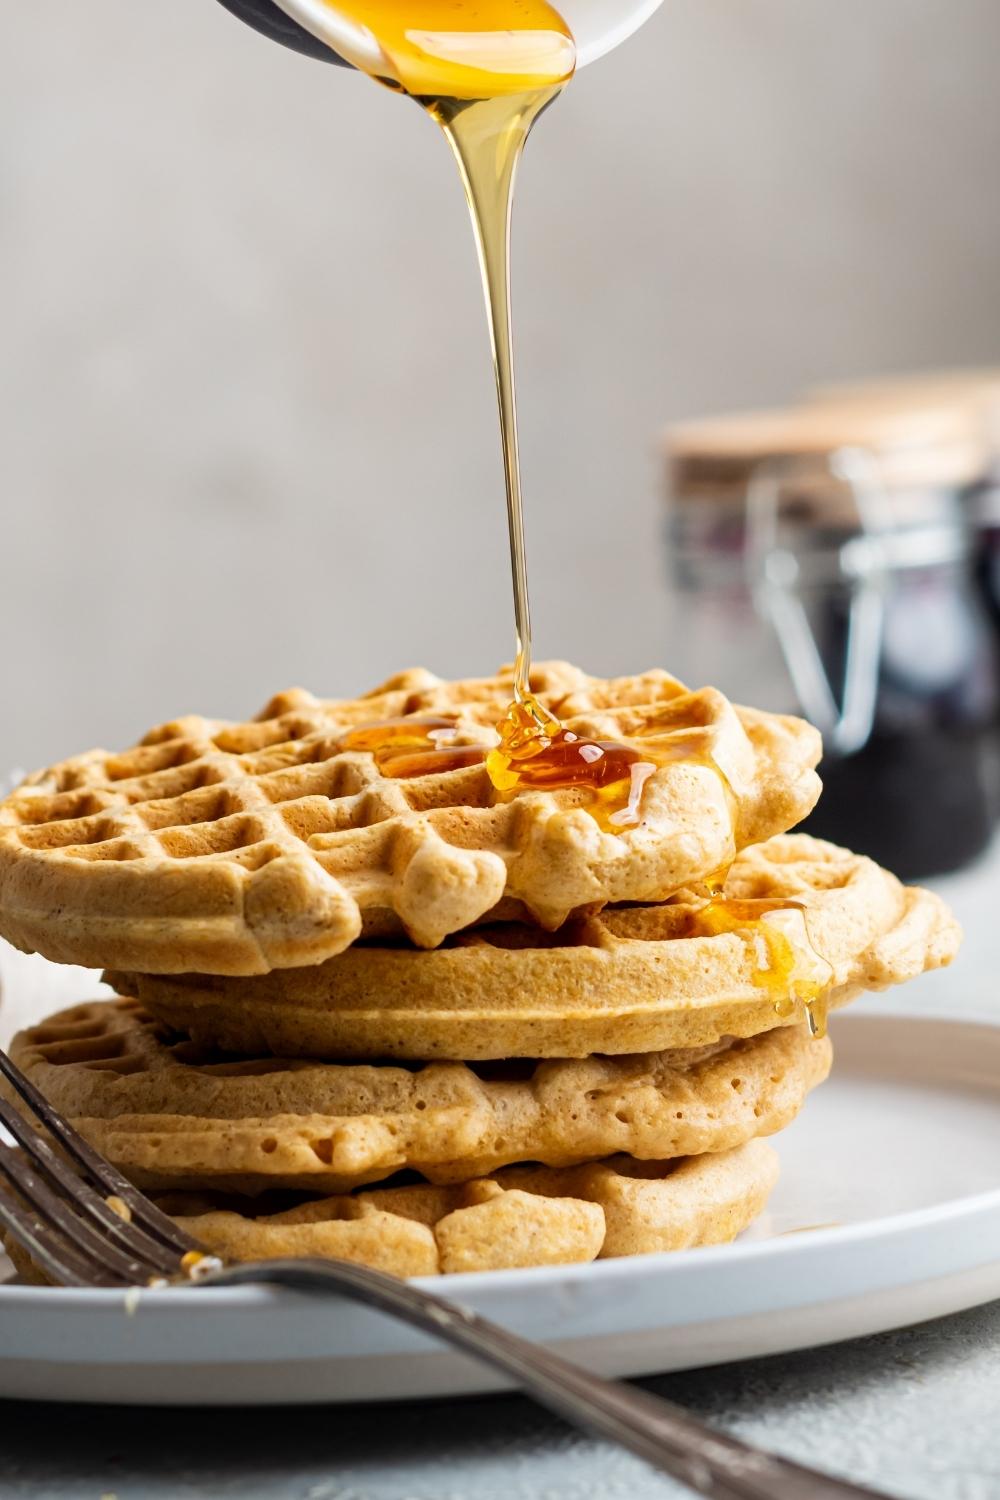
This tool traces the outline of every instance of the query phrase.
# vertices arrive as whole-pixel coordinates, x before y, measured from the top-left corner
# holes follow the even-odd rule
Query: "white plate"
[[[785,1170],[767,1217],[736,1245],[573,1267],[465,1275],[440,1283],[451,1296],[522,1333],[549,1342],[602,1374],[636,1376],[791,1350],[924,1320],[1000,1297],[1000,1025],[856,1015],[835,1022],[835,1074],[777,1143]],[[503,1388],[498,1378],[388,1319],[345,1303],[259,1288],[143,1293],[134,1312],[127,1312],[122,1293],[0,1287],[0,1396],[91,1402],[192,1404],[342,1402],[464,1394]]]

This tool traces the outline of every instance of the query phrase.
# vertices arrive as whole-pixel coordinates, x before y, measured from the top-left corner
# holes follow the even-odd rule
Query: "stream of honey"
[[[487,310],[499,412],[513,589],[516,650],[510,711],[498,726],[500,745],[487,756],[487,771],[502,796],[530,789],[588,789],[590,809],[602,827],[617,832],[638,824],[642,787],[659,762],[649,751],[610,741],[583,740],[565,729],[529,690],[532,644],[514,374],[510,285],[510,230],[514,183],[525,144],[537,117],[555,100],[575,70],[575,46],[568,25],[547,0],[327,0],[333,11],[363,31],[379,61],[366,64],[377,80],[414,98],[441,126],[457,160],[473,222]],[[450,751],[437,740],[406,746],[406,731],[389,725],[380,763],[387,774],[408,776],[473,763],[469,751]]]
[[[441,125],[457,161],[472,216],[487,310],[500,421],[513,590],[516,650],[510,710],[498,726],[500,743],[487,757],[487,771],[501,796],[529,789],[577,789],[589,791],[588,808],[604,829],[620,832],[639,823],[642,788],[661,760],[650,747],[583,739],[566,730],[530,691],[532,644],[514,374],[510,286],[510,226],[515,177],[532,125],[573,76],[576,49],[567,23],[546,0],[326,0],[332,10],[362,32],[370,45],[368,69],[380,82],[415,99]],[[380,763],[387,774],[407,776],[474,763],[468,748],[455,752],[436,740],[405,746],[406,732],[389,725]]]
[[[531,692],[531,626],[517,424],[510,286],[510,222],[517,168],[532,126],[570,80],[577,57],[569,27],[545,0],[342,0],[330,0],[335,10],[374,36],[380,53],[378,80],[413,97],[442,127],[459,166],[475,233],[492,348],[507,504],[516,647],[512,705],[498,727],[500,743],[486,758],[487,772],[501,795],[512,796],[521,789],[588,789],[588,806],[602,827],[619,832],[638,824],[642,789],[658,762],[649,751],[612,741],[579,738],[561,725]],[[436,742],[404,751],[385,748],[381,767],[394,776],[471,763],[468,751],[446,751]]]
[[[537,118],[557,97],[575,70],[576,48],[569,27],[547,0],[326,0],[333,11],[365,32],[374,43],[380,61],[369,69],[379,81],[414,98],[441,127],[457,160],[472,218],[487,309],[500,420],[514,600],[516,648],[513,688],[515,702],[541,723],[549,719],[530,694],[531,634],[514,375],[510,286],[510,224],[516,174],[527,138]]]

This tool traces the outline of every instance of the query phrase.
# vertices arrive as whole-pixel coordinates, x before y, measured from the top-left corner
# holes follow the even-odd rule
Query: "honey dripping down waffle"
[[[585,792],[585,808],[605,832],[618,832],[640,825],[643,787],[658,766],[686,759],[708,767],[718,776],[731,806],[736,800],[723,772],[712,756],[710,734],[696,726],[686,735],[659,742],[651,736],[629,743],[588,738],[563,727],[530,693],[524,701],[514,701],[497,729],[499,743],[491,749],[458,744],[458,719],[453,716],[413,716],[361,727],[346,737],[345,747],[370,750],[385,777],[409,778],[461,769],[484,762],[493,787],[506,799],[528,790]],[[821,995],[832,983],[832,968],[820,957],[810,937],[807,908],[801,902],[782,898],[740,899],[725,896],[728,868],[705,879],[705,903],[691,912],[686,929],[689,936],[714,936],[731,932],[746,938],[756,956],[753,982],[769,995],[779,1016],[789,1018],[804,1008],[813,1035],[825,1035],[828,1008]],[[787,917],[795,918],[796,938],[817,961],[810,975],[803,976],[796,942],[787,930]]]
[[[931,892],[904,886],[872,861],[804,835],[791,833],[742,851],[731,869],[726,891],[735,910],[746,904],[754,913],[777,897],[789,907],[761,925],[709,932],[702,889],[656,904],[626,903],[574,918],[552,934],[513,918],[469,928],[432,951],[414,950],[391,934],[359,944],[323,964],[241,979],[193,974],[170,976],[114,971],[105,977],[119,993],[133,996],[175,1031],[230,1053],[348,1059],[390,1058],[426,1062],[433,1059],[498,1060],[511,1057],[560,1058],[645,1053],[713,1045],[723,1038],[748,1037],[801,1020],[806,997],[817,1011],[840,1009],[866,990],[882,990],[949,962],[958,947],[958,928],[943,902]],[[775,973],[761,948],[768,940],[781,947],[774,926],[795,956],[790,984],[786,976],[789,954],[780,950]],[[807,914],[811,946],[806,946],[802,913]]]

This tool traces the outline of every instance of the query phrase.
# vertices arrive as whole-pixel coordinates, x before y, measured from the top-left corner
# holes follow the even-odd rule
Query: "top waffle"
[[[401,930],[423,948],[484,919],[521,914],[552,930],[575,912],[612,902],[660,900],[728,864],[739,849],[788,829],[808,813],[818,797],[819,736],[799,720],[734,707],[716,690],[689,691],[663,671],[612,680],[593,679],[565,663],[536,667],[530,684],[540,703],[580,737],[647,742],[660,762],[643,787],[638,826],[605,833],[588,811],[580,789],[522,791],[506,798],[495,790],[475,749],[490,747],[511,695],[510,676],[447,683],[422,670],[406,671],[359,700],[320,701],[299,689],[277,696],[254,721],[234,723],[189,717],[160,726],[124,753],[90,752],[33,775],[0,805],[0,936],[57,961],[158,973],[252,974],[321,962],[349,947],[359,935]],[[469,746],[468,765],[398,778],[379,768],[374,751],[345,745],[352,729],[430,713],[450,716],[449,748]]]

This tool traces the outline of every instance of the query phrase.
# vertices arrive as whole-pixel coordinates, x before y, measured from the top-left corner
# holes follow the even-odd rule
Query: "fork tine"
[[[89,1222],[128,1256],[148,1263],[151,1271],[175,1274],[180,1252],[166,1247],[158,1240],[120,1214],[61,1158],[49,1144],[15,1109],[0,1097],[0,1122],[18,1142],[33,1167],[40,1170],[62,1197],[71,1201],[77,1212],[86,1215]]]
[[[101,1234],[100,1229],[75,1211],[75,1205],[52,1190],[34,1170],[31,1162],[9,1147],[0,1145],[0,1170],[18,1194],[50,1229],[58,1231],[78,1255],[91,1265],[106,1281],[129,1285],[148,1283],[151,1276],[158,1268],[147,1265],[123,1252]]]
[[[48,1225],[28,1206],[20,1203],[6,1192],[0,1192],[0,1224],[28,1253],[35,1264],[47,1274],[50,1279],[62,1285],[105,1286],[109,1282],[59,1234]]]
[[[46,1128],[104,1197],[115,1196],[121,1199],[131,1213],[133,1223],[141,1226],[170,1249],[182,1254],[201,1248],[130,1183],[126,1178],[92,1148],[47,1101],[4,1051],[0,1048],[0,1072]]]

